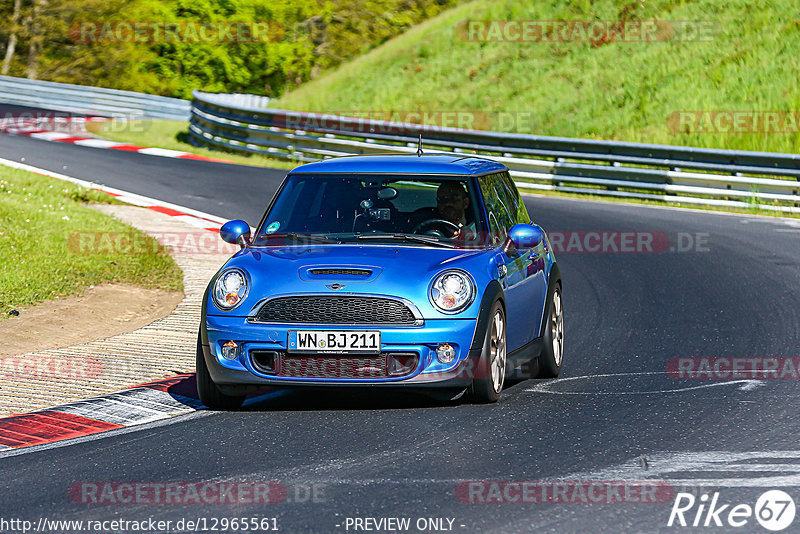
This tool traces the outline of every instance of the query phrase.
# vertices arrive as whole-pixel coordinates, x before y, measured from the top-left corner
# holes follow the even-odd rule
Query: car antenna
[[[420,157],[423,155],[422,144],[422,136],[420,132],[419,136],[417,152],[417,156]]]

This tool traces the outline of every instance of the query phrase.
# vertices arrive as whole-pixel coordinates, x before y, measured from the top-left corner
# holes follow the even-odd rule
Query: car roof
[[[441,154],[424,154],[420,156],[405,154],[381,154],[337,157],[303,165],[294,169],[290,174],[327,173],[406,174],[469,175],[480,175],[507,170],[507,167],[500,163],[479,157],[439,153]]]

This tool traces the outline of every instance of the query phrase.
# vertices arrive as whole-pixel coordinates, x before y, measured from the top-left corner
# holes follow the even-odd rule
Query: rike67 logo
[[[728,527],[739,528],[751,525],[748,530],[752,530],[753,517],[761,527],[771,531],[781,531],[790,526],[794,520],[796,511],[794,502],[791,496],[780,490],[769,490],[762,494],[756,501],[755,506],[745,503],[734,504],[730,503],[722,504],[719,499],[721,493],[715,492],[710,498],[708,494],[703,494],[698,498],[690,493],[678,493],[672,507],[667,526],[718,527]]]

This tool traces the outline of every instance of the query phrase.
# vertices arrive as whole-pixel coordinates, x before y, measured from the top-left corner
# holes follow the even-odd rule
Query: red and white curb
[[[165,202],[152,198],[143,196],[83,180],[26,164],[0,158],[0,164],[10,167],[70,182],[86,188],[100,191],[110,195],[125,203],[147,208],[176,218],[181,221],[196,227],[215,232],[228,220],[213,215],[189,208]]]
[[[159,381],[141,385],[120,392],[66,404],[47,409],[0,419],[0,451],[46,444],[151,422],[189,413],[204,408],[197,397],[193,373],[179,375]],[[17,162],[0,158],[0,164],[10,167],[66,181],[91,189],[102,191],[124,202],[143,207],[178,218],[182,221],[199,228],[216,232],[226,220],[217,216],[109,187]]]
[[[203,156],[189,152],[151,147],[145,147],[98,138],[79,135],[75,135],[75,132],[86,132],[86,122],[102,122],[109,119],[101,117],[47,117],[43,119],[18,119],[11,125],[0,123],[0,133],[23,136],[49,141],[66,143],[95,148],[118,150],[156,156],[204,161],[222,163],[234,163],[228,160]],[[52,130],[40,128],[44,124],[57,128]],[[68,132],[58,131],[58,126],[65,125]]]
[[[155,156],[223,163],[234,163],[228,160],[203,156],[192,153],[168,149],[149,147],[142,147],[125,143],[96,138],[76,136],[71,134],[53,131],[35,131],[33,132],[16,133],[15,135],[23,135],[28,137],[50,141],[54,141],[96,148],[119,150]]]
[[[0,419],[0,451],[17,449],[61,441],[152,422],[190,413],[204,408],[197,395],[194,373],[188,373],[136,386],[119,392],[70,403],[26,414],[15,415]],[[195,227],[217,232],[226,219],[196,210],[94,183],[26,164],[0,158],[0,165],[27,171],[76,184],[83,187],[104,192],[124,202],[156,211],[176,218]]]
[[[152,422],[190,413],[205,408],[199,400],[196,391],[194,373],[180,375],[140,385],[119,392],[70,403],[26,414],[15,415],[0,419],[0,450],[16,449],[52,443]]]

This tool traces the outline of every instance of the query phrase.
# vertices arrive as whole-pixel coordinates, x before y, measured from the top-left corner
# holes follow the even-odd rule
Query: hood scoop
[[[344,277],[367,277],[371,275],[373,271],[371,269],[349,268],[313,268],[308,271],[312,277],[325,277],[329,276]]]
[[[337,265],[315,265],[300,268],[298,274],[302,280],[313,282],[368,282],[374,280],[382,271],[381,267],[367,266]]]

